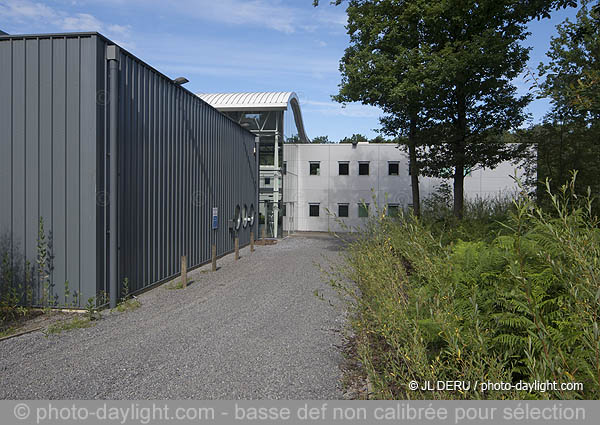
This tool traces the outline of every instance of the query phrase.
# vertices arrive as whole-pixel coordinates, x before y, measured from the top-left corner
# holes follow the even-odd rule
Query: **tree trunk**
[[[453,190],[454,188],[454,197],[453,212],[455,216],[459,219],[463,219],[464,201],[464,161],[457,161],[455,166],[454,183]]]
[[[409,167],[411,178],[412,196],[413,212],[416,217],[420,217],[421,210],[420,205],[419,176],[419,169],[417,161],[416,138],[416,119],[412,117],[410,124],[410,128],[408,140],[409,154]]]
[[[461,85],[458,85],[457,90],[457,139],[454,144],[454,160],[455,164],[454,181],[454,193],[453,214],[459,219],[463,219],[464,201],[464,193],[465,149],[465,142],[467,129],[466,118],[466,99]]]

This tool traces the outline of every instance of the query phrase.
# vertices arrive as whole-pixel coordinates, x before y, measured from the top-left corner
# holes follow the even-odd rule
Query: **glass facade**
[[[282,185],[283,153],[283,143],[300,143],[299,134],[293,112],[289,106],[287,110],[251,111],[223,111],[229,117],[260,137],[259,149],[260,180],[259,197],[259,236],[282,237],[283,208],[282,201],[283,189]]]

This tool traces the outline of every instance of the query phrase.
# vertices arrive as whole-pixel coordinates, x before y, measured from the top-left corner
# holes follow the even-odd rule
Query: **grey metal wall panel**
[[[52,229],[53,205],[53,94],[53,51],[52,46],[53,40],[49,39],[40,39],[39,56],[39,139],[39,216],[44,217],[46,229]]]
[[[106,128],[108,120],[108,89],[108,81],[107,64],[105,58],[105,42],[101,39],[96,37],[96,80],[95,84],[96,92],[96,124],[96,177],[97,181],[96,198],[96,258],[97,270],[96,293],[101,294],[105,291],[108,251],[108,240],[107,233],[109,217],[108,189],[109,185],[108,166],[108,132]]]
[[[97,218],[96,197],[98,184],[97,175],[97,149],[98,141],[96,128],[98,107],[97,100],[97,82],[96,51],[97,43],[96,38],[80,38],[80,60],[82,64],[89,64],[86,70],[80,67],[79,113],[80,117],[79,140],[79,177],[79,215],[79,250],[80,255],[79,266],[79,290],[82,295],[82,305],[86,303],[88,298],[97,296],[94,283],[97,277],[96,244],[97,233],[96,222]],[[91,283],[85,282],[88,277]]]
[[[12,223],[12,212],[10,206],[12,203],[12,79],[12,43],[0,43],[0,85],[0,142],[0,181],[0,201],[3,205],[0,209],[0,234],[4,234],[10,231]]]
[[[52,293],[62,305],[66,280],[79,297],[78,306],[84,307],[86,300],[108,290],[108,205],[107,189],[110,185],[108,125],[108,81],[106,46],[111,42],[96,33],[0,37],[0,226],[0,231],[11,232],[15,245],[23,248],[31,262],[35,262],[39,218],[43,217],[46,232],[52,234],[53,254]],[[256,200],[256,176],[253,135],[162,74],[122,49],[119,64],[118,138],[119,174],[118,258],[119,280],[129,279],[130,290],[137,291],[180,274],[180,256],[187,255],[189,268],[210,262],[211,243],[216,242],[219,256],[234,249],[234,237],[227,224],[237,205],[250,207]],[[219,229],[214,233],[210,228],[212,207],[219,208]],[[251,228],[240,229],[240,245],[248,244]]]
[[[46,234],[51,236],[54,259],[54,268],[51,278],[51,295],[61,304],[65,302],[64,292],[66,280],[79,298],[78,306],[85,305],[85,298],[96,296],[97,262],[95,258],[96,238],[96,111],[95,66],[96,36],[91,35],[28,37],[11,36],[0,38],[0,97],[1,101],[0,158],[3,177],[0,181],[0,228],[12,235],[14,245],[21,248],[30,264],[35,264],[38,244],[38,223],[43,218]],[[41,288],[36,288],[36,302],[40,302]]]
[[[253,150],[254,136],[188,91],[175,85],[171,80],[122,49],[119,67],[119,280],[129,279],[129,289],[134,292],[180,274],[180,256],[188,255],[188,267],[192,268],[210,261],[212,239],[216,240],[218,256],[230,252],[234,249],[234,236],[228,229],[227,220],[232,219],[235,205],[254,204],[256,171]],[[210,229],[212,206],[219,208],[219,228],[215,235]],[[240,245],[249,243],[250,226],[239,231]],[[104,276],[104,289],[109,287]]]
[[[12,181],[13,185],[12,196],[12,209],[11,220],[13,236],[20,245],[24,252],[27,252],[27,241],[25,239],[26,232],[25,223],[25,172],[26,174],[25,125],[26,120],[25,113],[25,40],[18,40],[13,43],[12,50],[12,74],[13,78],[12,93],[12,156],[11,160],[12,164]]]

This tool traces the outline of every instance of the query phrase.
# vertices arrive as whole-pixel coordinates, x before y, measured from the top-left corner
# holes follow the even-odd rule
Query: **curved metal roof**
[[[296,93],[290,92],[242,92],[240,93],[214,93],[208,94],[202,93],[197,95],[202,99],[217,109],[222,110],[264,110],[265,108],[272,109],[287,109],[289,101],[293,98],[297,99]]]
[[[238,93],[201,93],[197,94],[200,98],[219,111],[254,111],[281,110],[287,110],[289,105],[293,110],[294,118],[300,137],[305,144],[311,142],[306,135],[303,123],[298,96],[293,92],[240,92]]]

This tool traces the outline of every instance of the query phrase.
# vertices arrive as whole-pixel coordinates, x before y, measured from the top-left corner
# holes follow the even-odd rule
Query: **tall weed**
[[[377,212],[355,241],[348,245],[345,264],[331,280],[338,289],[351,296],[354,313],[353,326],[358,338],[358,351],[378,398],[465,398],[474,399],[521,398],[598,398],[600,394],[600,341],[598,333],[598,319],[600,303],[600,232],[591,197],[579,198],[574,191],[575,177],[556,194],[550,193],[554,211],[542,211],[524,192],[511,203],[498,201],[481,205],[461,223],[454,222],[448,217],[424,216],[422,220],[406,214],[394,219]],[[529,382],[583,383],[583,389],[568,390],[529,391],[518,388],[499,391],[484,391],[481,382],[514,383]],[[455,391],[408,389],[409,382],[465,381],[470,387]]]

